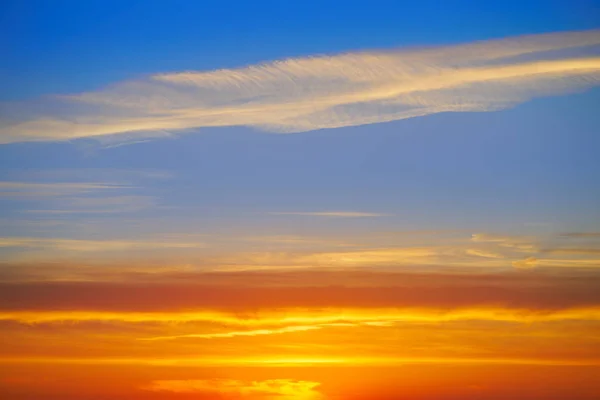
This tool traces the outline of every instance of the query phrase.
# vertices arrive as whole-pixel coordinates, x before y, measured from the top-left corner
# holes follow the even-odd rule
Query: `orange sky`
[[[312,1],[0,0],[0,400],[600,400],[600,26],[599,1]]]
[[[565,398],[592,399],[600,394],[596,381],[600,368],[600,295],[597,276],[584,269],[509,270],[474,274],[458,269],[423,273],[352,270],[331,271],[244,271],[197,273],[168,272],[92,281],[14,281],[0,284],[0,336],[2,340],[0,388],[12,399],[57,398],[98,399],[273,399],[432,399]]]

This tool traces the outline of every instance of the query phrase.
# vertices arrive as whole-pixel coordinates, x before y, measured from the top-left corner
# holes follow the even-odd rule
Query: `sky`
[[[593,399],[600,397],[600,164],[600,115],[600,3],[590,0],[473,2],[469,1],[127,1],[6,0],[0,6],[0,343],[0,396],[12,399],[390,400]]]

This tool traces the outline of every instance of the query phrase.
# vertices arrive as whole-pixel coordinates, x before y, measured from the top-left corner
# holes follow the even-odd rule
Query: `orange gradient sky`
[[[591,0],[415,1],[255,0],[0,0],[0,400],[600,400],[600,2]]]
[[[111,274],[102,280],[102,266],[97,266],[97,279],[32,281],[3,282],[0,292],[0,321],[2,343],[2,390],[13,398],[34,398],[42,393],[48,398],[183,399],[398,399],[481,399],[517,396],[572,396],[590,400],[599,394],[596,378],[600,369],[600,306],[599,277],[587,269],[549,268],[537,271],[514,269],[472,273],[469,268],[424,272],[347,269],[331,271],[308,270],[298,271],[163,272],[116,278]]]

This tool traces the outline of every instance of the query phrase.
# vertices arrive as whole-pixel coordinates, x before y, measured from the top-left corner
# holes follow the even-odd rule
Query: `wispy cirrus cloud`
[[[374,217],[379,217],[390,216],[389,214],[385,214],[365,212],[345,211],[317,211],[315,212],[271,212],[268,214],[275,215],[290,215],[305,216],[326,217],[349,218]]]
[[[107,183],[81,182],[34,182],[12,181],[0,181],[0,198],[6,197],[10,198],[39,197],[62,196],[95,192],[106,190],[116,190],[132,188],[129,186]]]
[[[73,197],[65,198],[60,201],[52,204],[55,208],[36,209],[26,210],[27,213],[42,214],[90,214],[121,213],[134,212],[157,207],[157,203],[155,198],[151,196],[133,195],[124,195],[122,196],[81,197]]]
[[[553,249],[547,249],[543,251],[551,254],[568,255],[600,255],[600,248],[557,248]]]
[[[467,249],[466,252],[467,254],[479,257],[488,258],[503,258],[505,257],[501,254],[494,252],[478,249]]]
[[[600,259],[584,259],[579,258],[575,259],[541,259],[537,260],[537,264],[550,267],[565,267],[584,268],[588,268],[595,269],[600,268]]]
[[[577,239],[581,238],[585,239],[587,238],[591,239],[596,238],[600,238],[600,232],[567,232],[569,233],[564,233],[559,236],[561,236],[567,238],[573,238]]]
[[[132,186],[104,183],[66,182],[54,182],[50,183],[5,181],[0,183],[0,200],[9,201],[27,200],[27,203],[18,203],[19,211],[34,214],[94,214],[135,212],[157,207],[157,201],[153,196],[124,194],[136,188]]]
[[[163,171],[153,170],[103,169],[84,169],[73,170],[37,170],[29,171],[17,170],[4,173],[9,179],[0,181],[0,201],[8,202],[20,212],[39,214],[94,214],[135,212],[158,207],[156,197],[140,194],[148,184],[148,180],[169,179],[171,175]]]
[[[536,243],[536,238],[524,236],[507,236],[482,233],[477,233],[472,235],[471,240],[472,242],[491,243],[503,247],[523,252],[538,252],[538,247]]]
[[[203,247],[203,243],[191,242],[157,241],[127,240],[92,240],[74,239],[52,238],[16,237],[0,237],[0,248],[5,247],[36,249],[46,249],[79,252],[94,252],[117,251],[124,251],[136,249],[169,248],[190,248]]]
[[[181,335],[164,336],[148,338],[140,338],[139,340],[153,341],[162,340],[170,340],[192,338],[200,339],[231,338],[241,336],[257,336],[299,332],[322,329],[320,325],[299,325],[297,326],[290,326],[273,329],[265,329],[241,331],[236,331],[220,333],[189,334]]]
[[[476,234],[469,238],[452,238],[445,242],[431,243],[422,242],[411,246],[377,246],[367,243],[355,243],[331,237],[273,236],[241,237],[222,242],[210,235],[171,235],[160,240],[151,235],[141,235],[142,239],[133,240],[109,235],[103,238],[77,239],[67,235],[61,237],[35,236],[12,236],[0,237],[0,250],[6,253],[5,261],[18,262],[19,268],[6,269],[5,279],[37,278],[56,279],[72,278],[87,279],[91,274],[95,279],[104,280],[102,271],[111,271],[106,277],[110,280],[128,277],[126,272],[120,273],[105,265],[104,253],[119,264],[123,261],[113,257],[128,255],[136,258],[127,259],[128,271],[132,271],[133,264],[145,264],[139,271],[159,269],[164,266],[185,265],[190,269],[207,272],[278,271],[346,270],[360,269],[376,271],[403,270],[418,267],[430,272],[442,269],[477,269],[484,268],[497,271],[512,265],[517,268],[578,266],[588,268],[598,268],[598,247],[591,245],[579,248],[562,247],[555,237],[549,236],[545,238]],[[61,262],[61,268],[40,269],[39,262]],[[146,250],[164,250],[158,259],[159,253],[146,254]],[[91,268],[75,266],[84,260]]]
[[[65,140],[92,137],[114,143],[170,135],[174,132],[194,128],[226,126],[253,126],[269,131],[287,133],[391,121],[443,112],[492,111],[506,108],[539,96],[564,93],[591,87],[598,84],[600,77],[600,59],[592,50],[577,58],[569,54],[570,49],[600,46],[600,30],[527,36],[462,45],[413,50],[357,52],[333,56],[320,56],[291,59],[235,69],[225,69],[203,72],[195,71],[152,75],[148,78],[115,84],[103,90],[40,100],[34,107],[29,104],[4,104],[0,126],[0,143]]]
[[[302,246],[300,245],[314,246],[319,245],[333,247],[355,247],[359,244],[349,242],[341,239],[332,238],[315,236],[316,237],[291,235],[271,235],[269,236],[250,236],[242,238],[241,240],[248,242],[282,245]]]

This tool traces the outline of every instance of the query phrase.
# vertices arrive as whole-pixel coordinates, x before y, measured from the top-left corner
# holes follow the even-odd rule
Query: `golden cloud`
[[[320,385],[318,382],[284,379],[276,379],[257,381],[244,381],[229,379],[215,379],[211,380],[162,380],[154,381],[149,385],[142,387],[145,390],[161,392],[188,393],[214,393],[222,395],[235,396],[236,398],[249,399],[307,400],[323,399],[323,396],[315,389]]]

